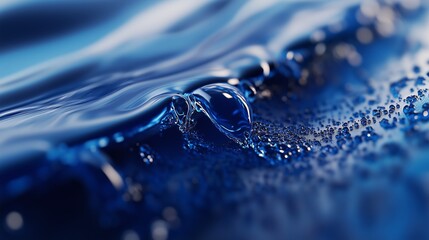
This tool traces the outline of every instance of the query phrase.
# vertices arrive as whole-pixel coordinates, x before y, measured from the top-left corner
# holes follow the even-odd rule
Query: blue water
[[[426,1],[334,1],[330,2],[224,1],[203,2],[193,1],[139,2],[130,0],[119,4],[113,1],[105,3],[68,2],[50,3],[22,1],[0,3],[0,63],[0,239],[369,239],[429,239],[426,225],[429,220],[429,162],[427,157],[429,97],[426,81],[429,75],[429,43],[424,32],[428,22]]]

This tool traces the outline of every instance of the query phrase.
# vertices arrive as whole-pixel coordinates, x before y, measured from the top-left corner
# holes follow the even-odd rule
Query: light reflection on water
[[[9,7],[2,6],[4,39],[0,41],[0,129],[0,217],[4,216],[8,229],[0,231],[0,237],[25,239],[32,235],[43,239],[67,237],[70,230],[64,225],[76,227],[78,239],[118,238],[131,239],[274,239],[281,238],[382,239],[424,238],[429,234],[422,224],[428,221],[427,152],[428,91],[425,87],[428,69],[427,41],[421,33],[427,22],[425,3],[416,0],[399,2],[354,1],[338,2],[215,1],[211,2],[178,1],[154,3],[130,1],[122,3],[58,3],[52,4],[19,2]],[[64,211],[66,205],[74,211]],[[39,222],[41,214],[47,215]]]

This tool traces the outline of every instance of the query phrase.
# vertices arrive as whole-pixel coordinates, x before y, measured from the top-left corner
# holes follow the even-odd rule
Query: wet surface
[[[428,41],[423,33],[428,21],[425,2],[409,1],[391,3],[367,1],[360,4],[350,1],[346,3],[278,3],[236,2],[191,4],[186,2],[162,3],[142,6],[138,15],[94,44],[0,79],[0,197],[0,218],[4,220],[0,236],[7,239],[320,239],[424,239],[429,237],[425,224],[429,221],[429,163],[427,159],[429,95],[426,85],[429,69]],[[175,9],[167,19],[158,16]],[[146,19],[158,20],[155,25]],[[106,7],[105,18],[111,14]]]

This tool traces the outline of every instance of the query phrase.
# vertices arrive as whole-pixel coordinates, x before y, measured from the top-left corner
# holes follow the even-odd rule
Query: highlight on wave
[[[0,239],[155,239],[410,239],[428,239],[429,232],[425,224],[429,221],[428,161],[429,123],[429,41],[424,31],[429,23],[428,2],[420,0],[280,1],[78,1],[38,2],[19,0],[0,3],[0,222]]]

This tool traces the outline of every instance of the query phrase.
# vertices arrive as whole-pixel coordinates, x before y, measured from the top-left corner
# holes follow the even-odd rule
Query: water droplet
[[[155,155],[152,149],[147,145],[141,145],[139,148],[139,154],[145,164],[149,165],[153,163],[155,159]]]
[[[417,77],[417,78],[415,82],[415,86],[421,86],[425,85],[425,78],[421,76]]]
[[[396,127],[396,126],[395,122],[389,123],[388,119],[385,118],[381,120],[380,123],[379,123],[382,128],[387,129],[392,129]]]
[[[251,108],[245,98],[237,88],[227,84],[219,83],[217,84],[213,84],[207,85],[196,90],[192,93],[197,107],[197,111],[201,111],[205,113],[220,131],[230,138],[240,143],[244,143],[246,139],[249,135],[251,130],[252,118]]]
[[[390,85],[390,91],[393,96],[393,97],[398,98],[399,96],[400,90],[401,90],[406,87],[406,83],[408,79],[407,78],[403,78],[395,82]]]
[[[181,95],[177,95],[172,98],[171,108],[171,112],[173,116],[174,122],[179,128],[182,132],[189,130],[193,125],[193,120],[191,116],[195,110],[193,104],[192,106],[192,101],[189,94],[185,94]]]

